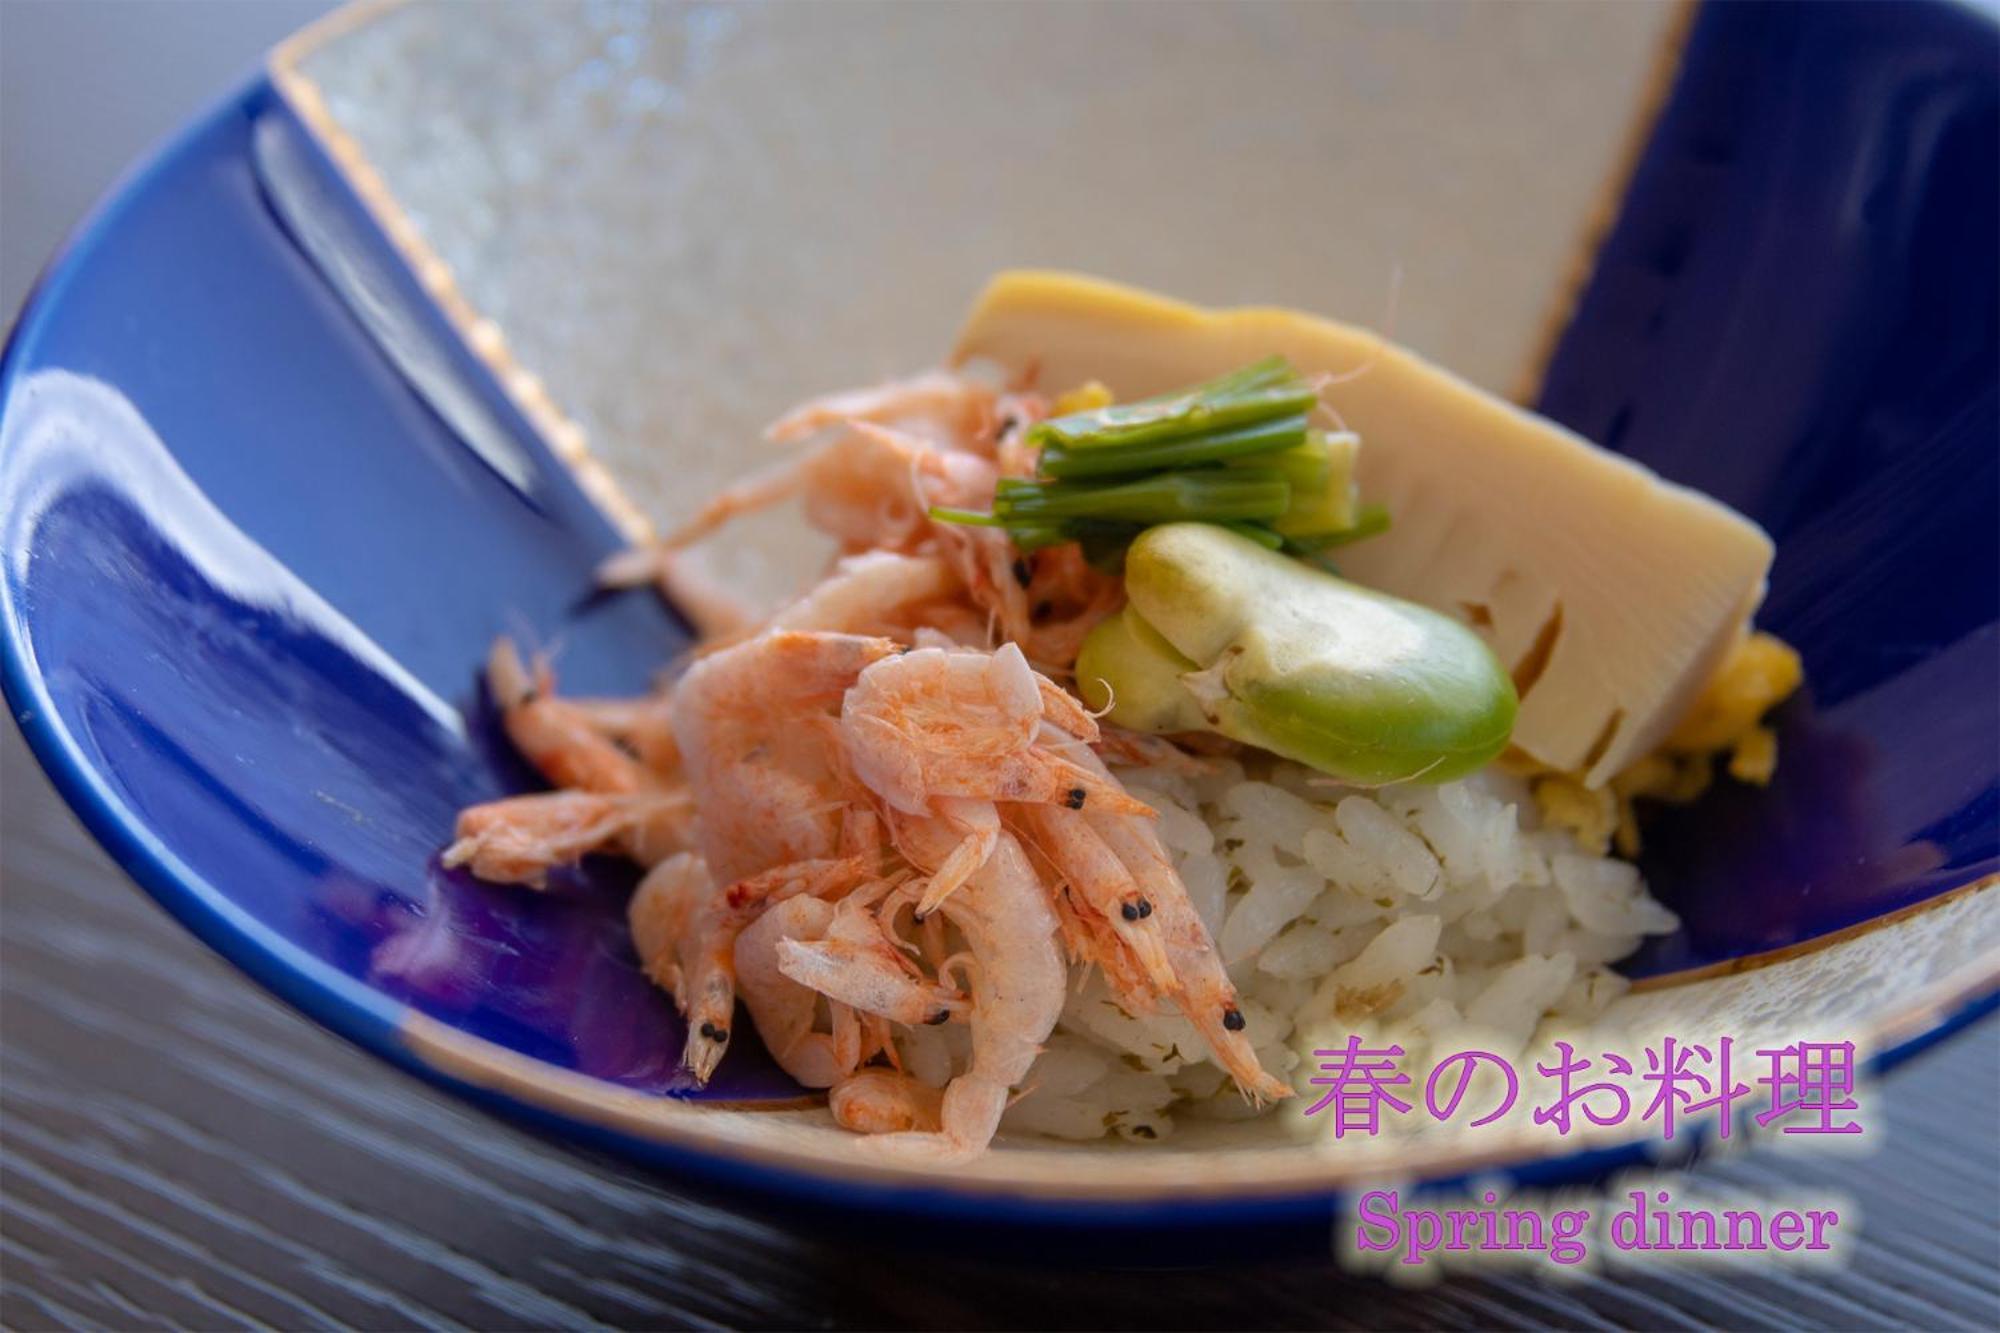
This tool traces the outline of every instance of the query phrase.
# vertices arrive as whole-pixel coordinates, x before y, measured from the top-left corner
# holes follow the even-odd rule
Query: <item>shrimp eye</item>
[[[1025,588],[1031,583],[1033,575],[1032,568],[1026,558],[1018,558],[1013,562],[1012,569],[1013,575],[1019,585]]]
[[[1065,803],[1069,809],[1074,810],[1082,809],[1087,795],[1085,788],[1077,787],[1068,790]]]
[[[1223,1026],[1230,1031],[1242,1031],[1246,1025],[1246,1021],[1239,1009],[1231,1007],[1224,1011],[1223,1018]]]
[[[699,1029],[701,1035],[706,1038],[719,1044],[727,1041],[729,1035],[727,1029],[718,1027],[711,1022],[704,1022]]]
[[[1135,922],[1141,918],[1142,913],[1137,903],[1127,902],[1121,906],[1121,915],[1127,922]]]
[[[936,1026],[941,1025],[949,1020],[950,1014],[947,1009],[939,1009],[926,1020],[928,1025]]]
[[[1142,898],[1137,900],[1136,906],[1138,915],[1141,919],[1151,917],[1153,910],[1152,905],[1148,899]]]

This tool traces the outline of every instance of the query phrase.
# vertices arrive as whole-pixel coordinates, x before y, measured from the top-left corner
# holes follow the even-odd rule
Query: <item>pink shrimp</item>
[[[990,857],[1002,829],[998,813],[991,802],[951,797],[936,797],[930,803],[937,814],[926,817],[911,816],[891,808],[888,816],[893,837],[899,847],[907,837],[907,827],[913,819],[924,819],[952,830],[960,838],[950,855],[940,861],[926,883],[916,910],[920,921],[927,919],[939,903],[957,888]]]
[[[1021,391],[1002,394],[996,406],[995,435],[991,452],[1002,476],[1029,478],[1035,476],[1038,449],[1028,443],[1029,429],[1048,416],[1048,401],[1037,393]]]
[[[738,936],[734,948],[738,990],[765,1046],[780,1067],[807,1088],[831,1088],[856,1069],[862,1059],[860,1026],[851,1008],[829,1005],[829,1030],[815,1030],[820,995],[783,974],[780,965],[780,947],[793,939],[817,939],[824,935],[836,912],[833,904],[810,897],[796,897],[772,906]]]
[[[680,755],[671,727],[671,695],[663,691],[633,698],[571,698],[564,700],[576,715],[612,743],[636,757],[652,775],[663,782],[674,783],[680,780]]]
[[[894,884],[887,880],[844,897],[814,933],[787,933],[775,943],[777,969],[789,979],[854,1010],[907,1025],[944,1023],[963,1007],[963,998],[940,986],[926,983],[914,962],[892,940],[873,907]]]
[[[660,549],[653,554],[654,577],[660,596],[686,620],[702,647],[731,641],[751,632],[759,622],[760,612],[719,585],[695,563],[695,556],[669,549]]]
[[[1002,529],[937,522],[931,525],[930,535],[963,584],[969,601],[993,623],[999,639],[1019,643],[1033,632],[1031,605],[1018,575],[1019,559],[1011,539]]]
[[[1143,972],[1105,917],[1084,905],[1058,872],[1050,871],[1045,876],[1045,884],[1066,952],[1071,961],[1085,968],[1095,968],[1103,975],[1113,998],[1131,1014],[1149,1014],[1157,1012],[1161,1000],[1151,978]],[[1033,850],[1033,843],[1023,844]]]
[[[773,629],[882,634],[908,638],[920,607],[953,595],[959,584],[949,567],[935,555],[905,555],[878,549],[840,560],[826,579],[772,617],[767,626]]]
[[[1075,699],[1032,671],[1018,648],[1008,643],[992,653],[921,648],[868,667],[847,694],[841,710],[842,730],[856,775],[892,808],[917,815],[933,813],[931,802],[940,797],[1059,804],[1078,809],[1093,801],[1128,814],[1151,815],[1150,808],[1128,796],[1109,775],[1080,765],[1038,741],[1045,722],[1083,741],[1095,740],[1096,724]]]
[[[736,481],[706,500],[689,519],[664,534],[653,545],[668,552],[692,545],[715,532],[737,517],[770,508],[798,495],[806,485],[809,477],[799,459],[788,459]],[[643,582],[652,571],[639,557],[616,556],[599,568],[600,582],[628,585]]]
[[[864,1068],[852,1073],[832,1087],[828,1101],[836,1123],[854,1132],[875,1135],[914,1131],[935,1135],[941,1128],[943,1109],[943,1090],[928,1085],[907,1074],[879,1068]]]
[[[683,1061],[699,1085],[707,1083],[730,1041],[736,993],[736,945],[742,932],[770,906],[804,895],[826,898],[847,892],[874,872],[863,858],[817,859],[778,866],[726,885],[713,879],[701,858],[685,855],[668,859],[647,875],[635,892],[627,912],[634,940],[647,975],[672,992],[688,1027]]]
[[[1113,939],[1159,995],[1173,992],[1178,983],[1149,894],[1097,831],[1102,822],[1083,812],[1043,806],[1009,806],[1007,824],[1042,855],[1073,894],[1073,908],[1090,926],[1094,944]],[[1124,967],[1113,964],[1106,970],[1123,974]]]
[[[796,407],[765,429],[766,438],[777,443],[796,443],[829,426],[859,422],[885,424],[927,435],[940,444],[968,444],[992,437],[997,395],[992,388],[973,379],[937,370],[908,379],[820,397]]]
[[[554,694],[554,678],[546,660],[537,659],[531,675],[510,640],[502,637],[493,644],[486,671],[489,691],[502,712],[504,729],[517,751],[555,786],[602,793],[631,792],[656,785],[642,764],[605,736],[586,714]]]
[[[953,855],[943,859],[917,907],[921,916],[931,912],[989,857],[999,835],[994,801],[1060,804],[1075,810],[1094,800],[1130,814],[1151,815],[1150,808],[1126,795],[1114,780],[1078,765],[1038,741],[1044,730],[1094,739],[1097,725],[1075,700],[1034,672],[1011,643],[991,654],[920,649],[866,669],[842,702],[841,729],[853,771],[896,814],[940,821],[962,835]]]
[[[843,543],[849,550],[880,549],[909,550],[940,527],[927,517],[931,505],[986,506],[993,494],[997,476],[990,461],[970,452],[939,448],[922,438],[890,427],[858,422],[805,460],[807,517],[814,525]]]
[[[672,725],[698,806],[702,849],[716,875],[725,881],[745,878],[772,866],[834,855],[845,809],[865,796],[846,779],[846,762],[832,728],[813,725],[814,718],[825,719],[866,666],[900,652],[893,640],[846,635],[781,631],[763,635],[698,660],[674,687]]]
[[[669,599],[699,608],[732,608],[732,599],[716,595],[682,562],[674,554],[710,536],[735,519],[804,496],[807,519],[852,551],[875,549],[910,550],[932,527],[926,513],[931,504],[983,505],[991,501],[997,474],[990,459],[962,448],[959,439],[857,418],[824,444],[731,485],[707,501],[691,518],[652,542],[614,555],[599,568],[599,582],[608,586],[633,586],[656,580]]]
[[[1151,909],[1149,917],[1170,961],[1174,983],[1170,993],[1174,1003],[1200,1031],[1215,1057],[1253,1104],[1292,1096],[1292,1088],[1263,1069],[1244,1033],[1245,1022],[1236,991],[1153,823],[1099,810],[1084,815],[1094,833],[1127,870]],[[1079,761],[1111,777],[1094,754],[1084,754]]]
[[[1019,640],[1031,660],[1048,669],[1067,672],[1073,665],[1085,638],[1096,625],[1123,606],[1123,581],[1090,565],[1079,546],[1073,543],[1046,548],[1022,559],[1028,573],[1023,594],[1029,606],[1029,623]]]
[[[885,1150],[960,1161],[983,1151],[995,1133],[1013,1087],[1024,1079],[1059,1017],[1065,997],[1065,970],[1057,940],[1057,925],[1042,888],[1017,840],[1003,833],[988,861],[939,909],[965,940],[971,959],[968,1016],[972,1048],[970,1063],[943,1089],[937,1132],[889,1132],[868,1140]],[[932,870],[955,844],[956,836],[950,829],[926,830],[913,826],[911,845],[920,857],[919,869]],[[867,1123],[849,1102],[855,1123]]]
[[[512,797],[467,808],[458,815],[454,841],[441,855],[446,867],[466,866],[479,878],[494,882],[546,887],[547,871],[595,852],[621,850],[649,864],[686,840],[690,801],[684,792],[610,793],[559,791]]]

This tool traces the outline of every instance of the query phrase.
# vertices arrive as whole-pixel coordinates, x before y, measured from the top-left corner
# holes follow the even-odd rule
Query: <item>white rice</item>
[[[1158,768],[1124,769],[1126,786],[1160,812],[1160,832],[1239,989],[1247,1034],[1267,1067],[1307,1091],[1313,1047],[1343,1043],[1350,1032],[1402,1043],[1412,1060],[1441,1043],[1477,1036],[1483,1049],[1516,1057],[1546,1023],[1585,1024],[1621,993],[1624,981],[1606,967],[1651,934],[1673,930],[1674,916],[1648,896],[1638,871],[1626,861],[1583,854],[1567,831],[1541,829],[1525,783],[1494,770],[1451,784],[1353,792],[1293,764],[1272,764],[1251,774],[1235,761],[1219,761],[1213,773],[1192,777]],[[1124,1013],[1093,976],[1074,989],[1056,1032],[1004,1128],[1083,1140],[1113,1132],[1147,1141],[1171,1133],[1174,1116],[1238,1118],[1252,1114],[1185,1019],[1171,1012],[1141,1018]],[[950,1059],[955,1028],[920,1035],[910,1058],[919,1065]]]

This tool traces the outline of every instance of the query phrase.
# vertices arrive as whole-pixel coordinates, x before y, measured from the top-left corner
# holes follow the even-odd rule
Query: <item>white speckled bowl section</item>
[[[1677,7],[1662,3],[1579,5],[868,4],[692,6],[604,4],[399,6],[288,57],[477,310],[576,423],[639,509],[664,524],[762,457],[756,429],[799,397],[937,363],[982,280],[1005,266],[1077,268],[1210,303],[1279,302],[1376,325],[1479,383],[1508,392],[1538,365],[1545,327],[1646,114]],[[774,597],[806,573],[780,519],[713,545],[721,570]]]

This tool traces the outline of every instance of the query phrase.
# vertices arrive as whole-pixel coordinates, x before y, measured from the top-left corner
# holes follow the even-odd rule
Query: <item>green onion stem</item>
[[[1331,475],[1331,458],[1326,438],[1320,431],[1305,433],[1302,442],[1277,452],[1251,458],[1247,465],[1274,468],[1281,472],[1293,489],[1295,503],[1302,499],[1322,493],[1326,488]],[[1247,466],[1232,460],[1229,467]]]
[[[1308,412],[1318,399],[1317,388],[1303,380],[1283,359],[1273,357],[1198,387],[1133,403],[1110,406],[1044,421],[1031,428],[1027,440],[1033,445],[1071,450],[1090,450],[1150,442],[1212,432],[1223,428]]]
[[[1307,438],[1307,418],[1302,412],[1192,435],[1122,444],[1072,448],[1051,444],[1042,450],[1037,470],[1056,479],[1088,478],[1193,467],[1274,453],[1299,447]]]
[[[1007,526],[1004,520],[993,513],[946,506],[930,506],[927,511],[928,516],[934,520],[974,526],[999,527]]]
[[[1021,520],[1036,522],[1062,518],[1093,518],[1149,524],[1191,520],[1197,521],[1268,520],[1280,516],[1290,504],[1290,487],[1276,470],[1230,470],[1163,474],[1107,485],[1056,482],[1009,487],[998,494],[994,511],[1010,525]]]

